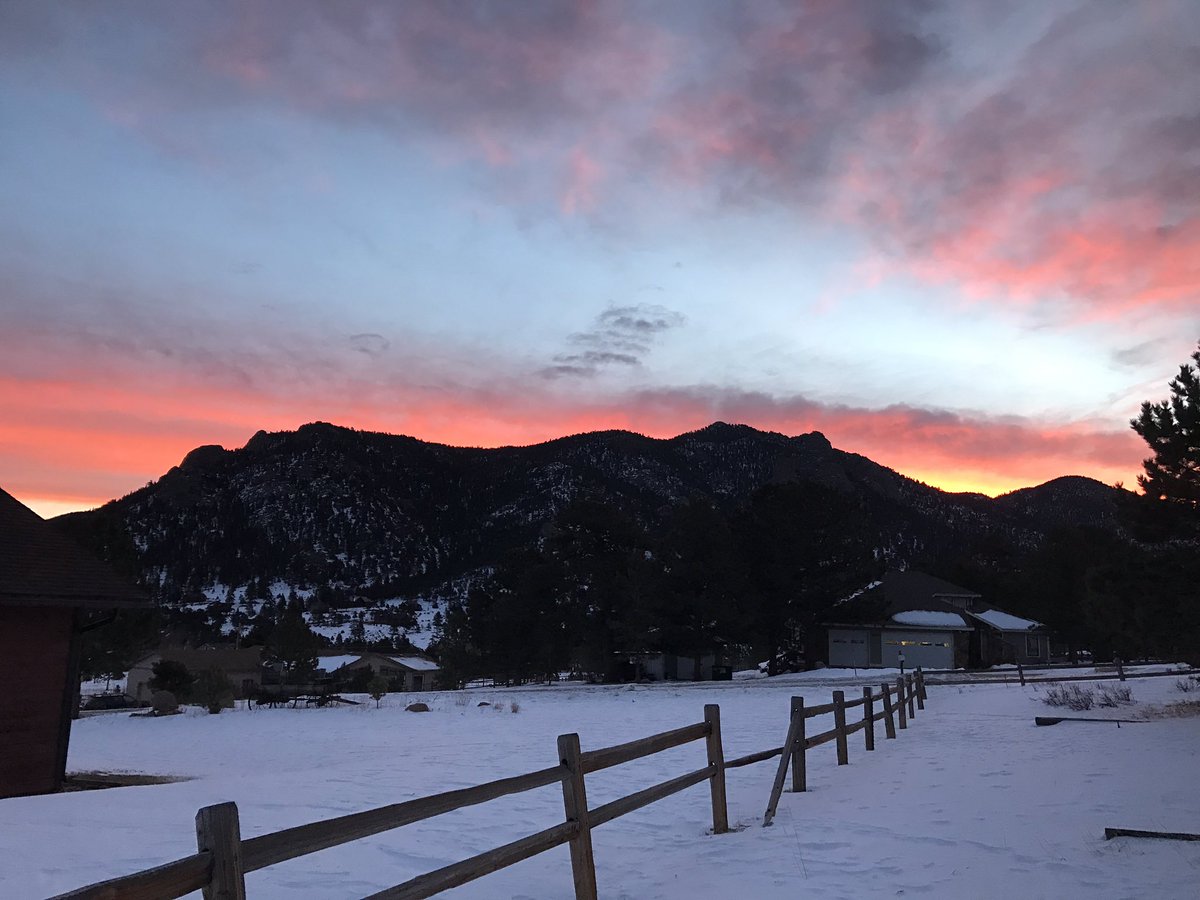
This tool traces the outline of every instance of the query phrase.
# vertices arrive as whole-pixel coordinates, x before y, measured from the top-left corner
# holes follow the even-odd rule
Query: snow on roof
[[[1008,614],[998,610],[993,609],[977,613],[972,613],[976,618],[1000,630],[1007,631],[1027,631],[1041,626],[1042,623]]]
[[[893,614],[891,618],[893,622],[905,625],[933,627],[954,627],[963,628],[967,627],[964,619],[958,613],[930,610],[907,610]]]
[[[318,659],[318,666],[330,674],[334,671],[359,659],[361,655],[353,654],[351,655],[321,656]]]
[[[839,605],[848,602],[881,585],[883,581],[875,580],[868,584],[854,591],[848,595],[836,601],[833,605]]]
[[[389,656],[392,660],[411,669],[425,671],[437,671],[439,668],[437,664],[430,660],[418,657],[404,656]]]

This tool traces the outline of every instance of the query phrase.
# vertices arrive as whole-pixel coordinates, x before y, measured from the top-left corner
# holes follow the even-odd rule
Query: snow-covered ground
[[[704,784],[611,822],[593,832],[600,896],[612,898],[875,898],[919,895],[940,898],[1195,898],[1200,891],[1200,843],[1103,838],[1104,826],[1200,832],[1200,718],[1157,719],[1136,725],[1080,724],[1034,727],[1033,715],[1060,714],[1041,702],[1045,686],[984,685],[931,687],[928,707],[895,742],[879,736],[877,752],[864,753],[861,735],[851,736],[851,766],[837,768],[832,743],[809,752],[808,794],[784,794],[774,826],[760,828],[776,761],[728,772],[729,814],[734,833],[712,836],[708,790]],[[241,710],[153,719],[108,714],[74,723],[69,768],[192,776],[189,782],[0,800],[0,896],[32,899],[194,853],[194,813],[202,805],[234,799],[246,836],[554,765],[556,734],[577,731],[585,751],[698,721],[707,701],[721,704],[726,758],[782,743],[791,694],[822,704],[837,686],[858,694],[853,673],[823,672],[746,681],[614,687],[569,685],[422,695],[433,711],[419,715],[402,711],[413,695],[385,697],[383,708]],[[562,821],[561,791],[554,785],[450,814],[253,873],[246,878],[250,897],[356,898]],[[565,898],[573,896],[568,849],[561,847],[449,893],[455,898]],[[587,777],[590,807],[704,765],[703,741]],[[1129,681],[1137,706],[1084,714],[1127,717],[1150,706],[1200,696],[1177,692],[1170,677]],[[831,727],[826,719],[808,723],[810,733]]]

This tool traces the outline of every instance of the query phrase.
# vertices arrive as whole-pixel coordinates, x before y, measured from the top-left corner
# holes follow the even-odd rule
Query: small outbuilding
[[[65,773],[72,712],[79,684],[80,630],[91,611],[150,605],[149,597],[7,493],[0,489],[0,685],[0,723],[4,723],[0,746],[0,798],[53,792],[60,787]]]
[[[619,672],[623,681],[692,681],[713,680],[715,669],[728,669],[717,665],[717,656],[715,651],[697,656],[686,656],[656,651],[619,653],[620,663]]]

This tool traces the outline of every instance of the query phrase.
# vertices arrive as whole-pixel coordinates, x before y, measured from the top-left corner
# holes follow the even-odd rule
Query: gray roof
[[[881,614],[873,620],[873,624],[894,627],[912,627],[892,622],[891,617],[897,613],[909,611],[928,611],[956,613],[995,628],[1001,627],[994,621],[979,617],[979,613],[997,612],[1006,619],[1016,619],[992,604],[982,601],[982,595],[975,591],[920,572],[892,570],[886,573],[882,580],[846,602],[869,608],[877,604]],[[952,601],[971,600],[970,609]],[[836,606],[828,624],[838,619]]]
[[[930,610],[961,611],[962,607],[955,607],[949,602],[950,598],[969,598],[975,600],[983,599],[979,593],[926,574],[912,570],[906,571],[890,571],[886,573],[881,583],[869,592],[880,591],[886,603],[888,614],[909,610]]]
[[[89,553],[0,488],[0,604],[11,605],[107,608],[150,605],[150,598],[130,581],[119,576],[107,565]]]
[[[194,673],[211,669],[220,669],[227,674],[255,672],[260,670],[263,664],[265,648],[258,646],[240,648],[228,647],[204,647],[196,648],[167,646],[160,649],[140,660],[136,665],[144,665],[157,659],[169,660],[181,663],[190,671]]]

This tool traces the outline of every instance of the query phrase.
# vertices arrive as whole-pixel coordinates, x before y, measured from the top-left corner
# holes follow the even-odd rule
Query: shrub
[[[511,713],[515,714],[520,712],[520,704],[514,700],[510,702],[509,708]]]
[[[1133,703],[1131,688],[1118,686],[1100,685],[1098,689],[1099,697],[1097,702],[1100,707],[1112,708]]]
[[[1181,692],[1189,693],[1200,689],[1200,677],[1193,676],[1185,679],[1180,679],[1175,682],[1176,689]]]
[[[220,668],[212,668],[201,672],[196,678],[193,687],[193,697],[196,701],[205,706],[210,714],[217,714],[224,708],[233,705],[234,689],[232,682]]]
[[[382,675],[376,675],[370,679],[367,685],[367,690],[369,694],[376,702],[378,709],[382,698],[387,694],[389,686],[389,682],[387,678]]]
[[[1082,688],[1077,685],[1059,685],[1047,689],[1044,701],[1047,705],[1058,707],[1064,706],[1077,711],[1090,710],[1094,705],[1095,700],[1093,693],[1090,689]]]
[[[152,691],[165,691],[174,694],[178,701],[185,702],[190,698],[192,687],[195,680],[193,676],[186,666],[179,662],[167,659],[163,659],[153,664],[152,673],[149,685]]]

